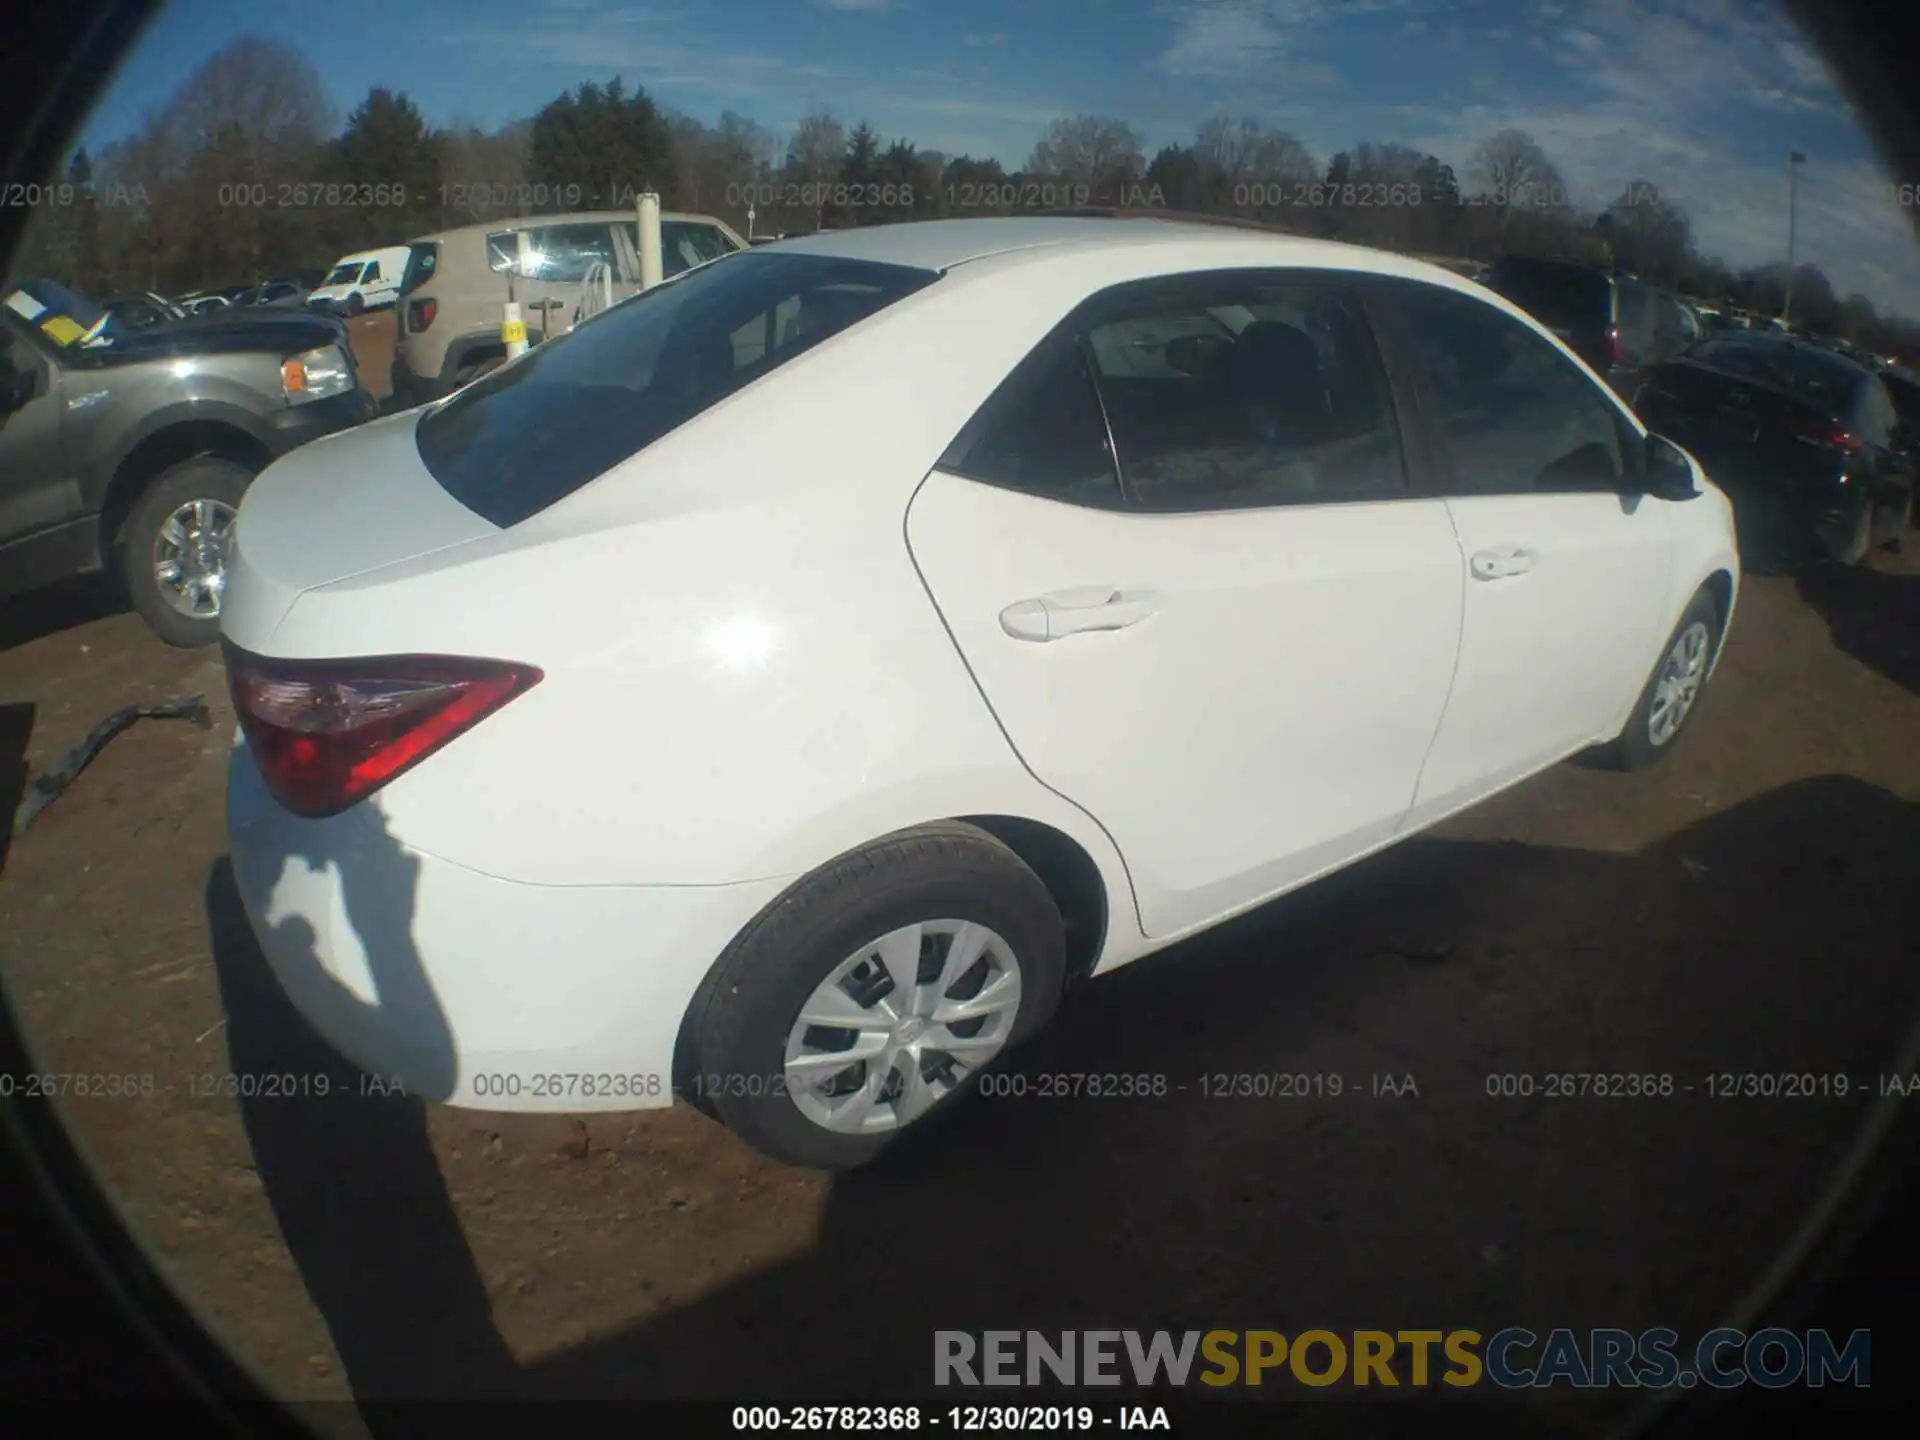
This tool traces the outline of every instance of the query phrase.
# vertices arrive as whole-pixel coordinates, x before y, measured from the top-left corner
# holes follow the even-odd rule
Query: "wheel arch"
[[[204,454],[238,463],[256,474],[273,459],[273,450],[262,440],[237,425],[214,419],[183,420],[152,430],[133,445],[114,468],[102,499],[99,536],[102,556],[111,556],[123,541],[125,525],[149,484],[168,469],[184,461]]]

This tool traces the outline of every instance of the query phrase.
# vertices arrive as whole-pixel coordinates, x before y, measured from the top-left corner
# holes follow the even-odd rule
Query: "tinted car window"
[[[376,260],[369,262],[362,278],[366,284],[382,278],[380,262]]]
[[[1086,337],[1128,501],[1143,508],[1172,511],[1354,500],[1403,493],[1405,473],[1385,376],[1364,314],[1349,296],[1308,286],[1278,285],[1171,300],[1092,326]]]
[[[402,277],[401,286],[402,290],[411,290],[431,279],[437,268],[439,245],[433,242],[421,242],[411,246],[408,261]]]
[[[739,263],[701,269],[631,298],[472,384],[423,417],[417,428],[418,451],[429,470],[453,497],[496,525],[511,526],[555,503],[721,400],[824,340],[938,279],[933,271],[815,256],[759,252],[739,257]],[[759,348],[737,342],[757,327]],[[778,321],[783,308],[793,318],[783,327]]]
[[[983,424],[975,437],[963,439],[942,463],[943,468],[990,483],[1069,503],[1110,506],[1118,502],[1120,493],[1104,416],[1081,343],[1075,335],[1063,331],[1042,346],[1009,376],[983,409]]]
[[[1611,298],[1608,277],[1602,272],[1564,263],[1514,258],[1497,261],[1487,277],[1487,285],[1550,327],[1603,326],[1611,322]]]
[[[1412,287],[1404,293],[1404,306],[1416,352],[1430,379],[1445,436],[1454,493],[1497,493],[1612,483],[1625,473],[1620,415],[1592,382],[1538,335],[1492,307],[1471,297],[1430,287]]]
[[[733,248],[714,226],[684,221],[663,221],[661,225],[663,276],[670,277],[692,267],[731,253]]]
[[[1847,360],[1787,341],[1759,335],[1748,338],[1714,338],[1688,357],[1735,376],[1780,388],[1823,407],[1830,415],[1842,416],[1854,399],[1855,388],[1863,374],[1862,369]]]

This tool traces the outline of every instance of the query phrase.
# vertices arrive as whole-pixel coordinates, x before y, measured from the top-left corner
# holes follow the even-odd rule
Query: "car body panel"
[[[936,227],[888,242],[860,231],[781,245],[947,261],[944,277],[731,394],[551,506],[504,530],[456,504],[411,450],[416,414],[398,416],[307,450],[263,474],[242,507],[225,634],[236,646],[285,660],[420,653],[486,657],[540,667],[540,682],[369,797],[327,820],[301,820],[269,798],[243,745],[233,759],[235,870],[277,974],[326,1033],[369,1070],[449,1043],[465,1068],[661,1068],[694,987],[733,936],[793,879],[899,829],[952,817],[1006,815],[1049,825],[1086,851],[1103,882],[1110,918],[1094,970],[1108,971],[1387,843],[1413,826],[1428,749],[1444,726],[1467,606],[1460,518],[1444,496],[1191,517],[1097,512],[1031,499],[939,471],[940,458],[1008,373],[1085,298],[1130,281],[1214,269],[1315,269],[1419,279],[1522,313],[1451,273],[1360,248],[1224,229],[1067,220]],[[1063,586],[1155,587],[1167,603],[1140,627],[1033,646],[1001,632],[1002,607]],[[1651,632],[1721,558],[1706,534],[1717,518],[1708,492],[1672,506],[1683,530],[1633,623]],[[1547,620],[1565,619],[1614,539],[1581,539],[1571,510],[1559,516],[1579,584],[1552,598]],[[1597,713],[1629,705],[1655,660],[1656,637],[1629,674],[1623,641],[1607,652],[1621,695],[1584,694]],[[308,542],[322,472],[353,473],[326,493],[327,537]],[[387,985],[378,973],[387,940],[419,963]],[[441,1095],[507,1109],[443,1074]],[[523,1108],[594,1108],[577,1094]],[[1358,767],[1359,789],[1342,794],[1337,768]],[[535,1016],[523,1035],[509,1023],[519,1003]]]

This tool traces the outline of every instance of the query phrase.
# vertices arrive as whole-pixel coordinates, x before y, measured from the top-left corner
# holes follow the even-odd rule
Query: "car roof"
[[[568,212],[549,214],[505,216],[415,236],[407,244],[443,242],[459,237],[524,229],[535,226],[620,221],[637,222],[637,213],[632,209]],[[661,221],[688,221],[719,226],[725,223],[708,214],[662,210]]]
[[[1250,238],[1266,240],[1274,249],[1274,264],[1346,268],[1358,255],[1378,255],[1364,247],[1303,237],[1257,225],[1212,223],[1196,217],[1150,215],[994,217],[914,222],[819,232],[757,247],[761,254],[774,250],[884,263],[940,272],[993,256],[1017,260],[1024,251],[1057,255],[1064,249],[1106,249],[1116,247],[1176,247],[1207,239],[1245,242]],[[1407,274],[1436,272],[1438,267],[1406,259]]]

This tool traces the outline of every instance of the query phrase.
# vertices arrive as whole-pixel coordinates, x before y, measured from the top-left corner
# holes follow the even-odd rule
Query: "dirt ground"
[[[391,366],[397,340],[397,319],[395,311],[390,308],[348,320],[349,342],[362,386],[376,398],[384,400],[391,392]]]
[[[1703,1326],[1722,1317],[1782,1251],[1877,1103],[1861,1091],[1896,1066],[1920,1011],[1912,901],[1920,831],[1920,536],[1906,554],[1830,580],[1751,579],[1720,671],[1686,740],[1666,764],[1634,777],[1561,765],[1467,817],[1200,939],[1082,988],[1018,1069],[1167,1075],[1166,1099],[977,1099],[875,1168],[834,1180],[765,1163],[688,1109],[589,1119],[491,1116],[373,1095],[289,1012],[252,945],[223,858],[223,760],[232,723],[215,654],[171,651],[80,587],[0,610],[0,717],[34,769],[76,742],[108,711],[143,698],[205,691],[218,727],[151,721],[126,732],[0,859],[0,976],[46,1071],[154,1077],[151,1096],[69,1100],[72,1129],[177,1286],[272,1386],[289,1397],[532,1395],[868,1398],[927,1390],[934,1328],[1177,1328]],[[1667,1099],[1490,1098],[1489,1075],[1570,1071],[1672,1074]],[[1850,1076],[1848,1098],[1714,1099],[1710,1074],[1791,1071]],[[1341,1075],[1350,1087],[1339,1099],[1207,1098],[1201,1077],[1224,1072]],[[328,1098],[234,1098],[222,1085],[229,1072],[329,1078]],[[1557,1392],[1541,1433],[1586,1433],[1620,1397]],[[1373,1096],[1371,1075],[1412,1076],[1418,1095]]]

